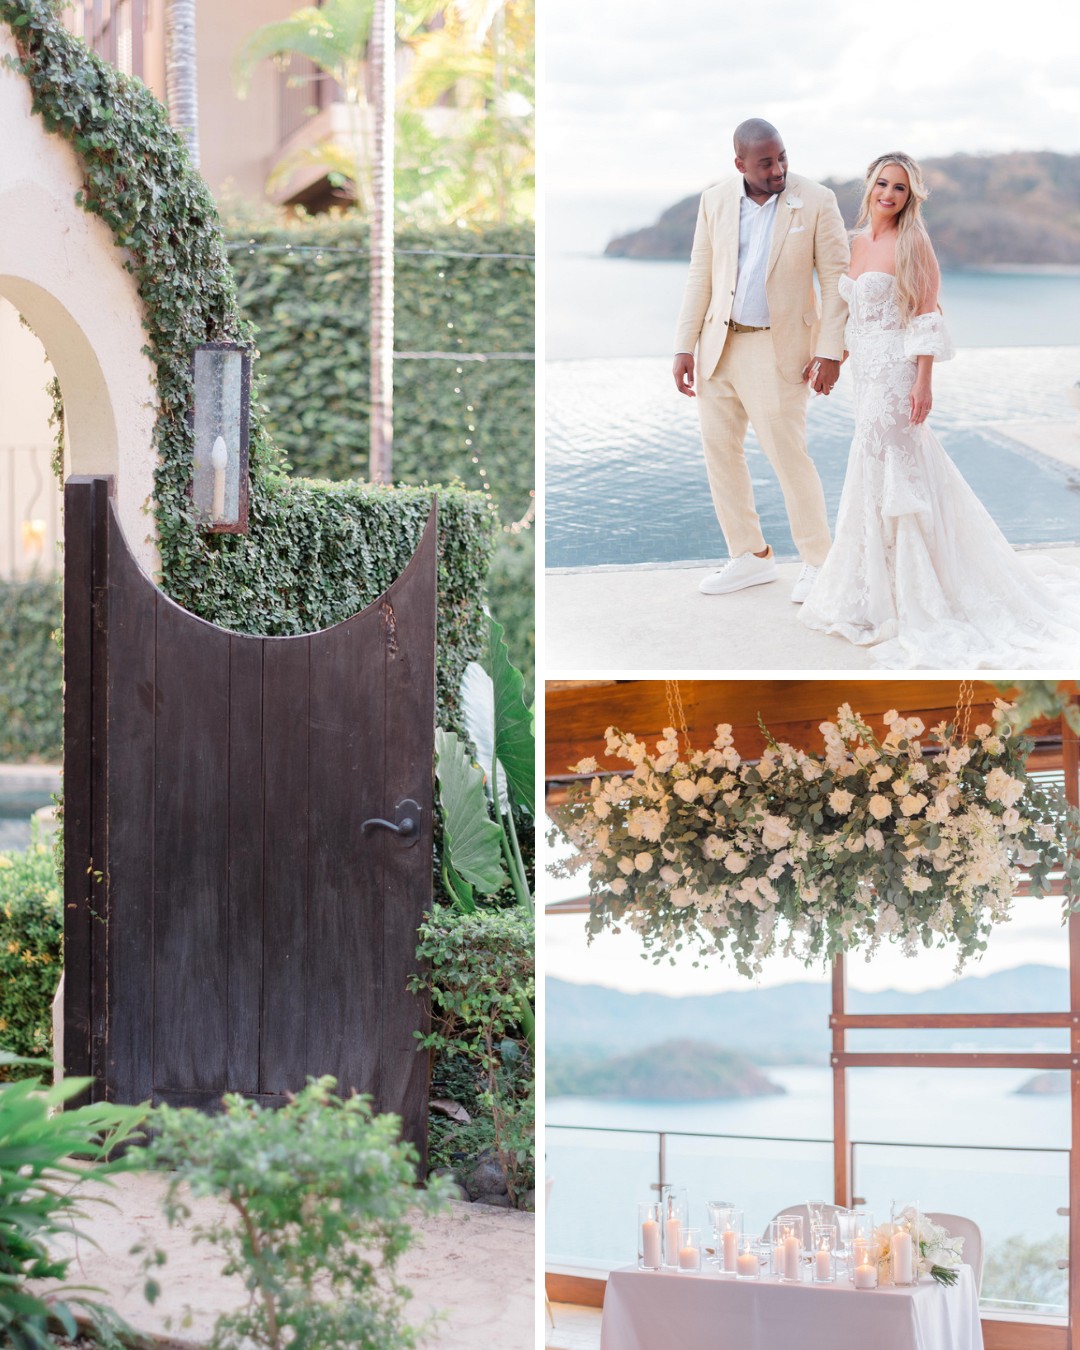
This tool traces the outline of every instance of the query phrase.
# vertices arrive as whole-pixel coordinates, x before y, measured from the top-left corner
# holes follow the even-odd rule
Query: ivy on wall
[[[143,301],[148,354],[154,365],[159,406],[156,427],[156,515],[164,591],[202,618],[238,631],[283,635],[319,628],[342,620],[375,598],[402,569],[419,541],[432,493],[424,488],[388,488],[359,483],[324,483],[289,478],[282,452],[274,445],[257,402],[252,407],[249,454],[251,478],[248,535],[200,533],[188,494],[192,453],[190,356],[194,347],[208,341],[250,341],[254,333],[238,307],[235,283],[213,200],[151,92],[102,61],[65,30],[50,0],[0,0],[0,17],[12,27],[36,112],[49,130],[69,140],[81,159],[85,182],[77,200],[109,226]],[[453,723],[461,672],[482,646],[481,598],[492,547],[494,516],[486,496],[453,486],[440,490],[438,717]]]
[[[54,578],[0,583],[0,760],[59,762],[62,750],[61,702],[62,654],[52,635],[61,625],[60,583]]]

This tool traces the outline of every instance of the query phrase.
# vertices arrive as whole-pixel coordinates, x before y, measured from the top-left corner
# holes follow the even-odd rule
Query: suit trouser
[[[764,550],[766,544],[754,502],[752,483],[743,443],[749,420],[781,485],[793,539],[803,561],[816,566],[823,562],[831,543],[823,491],[817,470],[806,448],[807,384],[785,381],[777,368],[770,331],[728,334],[719,364],[711,376],[697,381],[697,401],[707,469],[714,507],[731,556]]]

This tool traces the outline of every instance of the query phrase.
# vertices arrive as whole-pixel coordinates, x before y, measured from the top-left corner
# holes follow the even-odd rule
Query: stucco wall
[[[5,133],[0,163],[0,294],[24,314],[43,343],[61,383],[66,411],[71,474],[106,473],[114,475],[119,513],[131,550],[145,570],[155,574],[158,560],[153,535],[153,430],[157,408],[150,361],[143,353],[142,306],[132,277],[122,267],[122,256],[106,226],[74,203],[82,178],[76,154],[60,136],[46,134],[42,120],[32,113],[29,88],[17,72],[0,64],[0,125]],[[0,23],[0,55],[15,54],[15,46],[7,25]]]

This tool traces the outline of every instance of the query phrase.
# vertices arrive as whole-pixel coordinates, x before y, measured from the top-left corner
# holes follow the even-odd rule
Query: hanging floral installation
[[[1008,919],[1016,888],[1025,875],[1033,895],[1045,895],[1055,872],[1065,878],[1066,913],[1080,894],[1080,821],[1059,790],[1032,777],[1025,764],[1033,743],[1011,732],[1008,705],[997,700],[993,725],[978,724],[970,736],[942,722],[924,745],[921,719],[886,712],[882,739],[845,703],[834,721],[821,723],[825,752],[812,755],[771,738],[759,762],[741,760],[728,725],[719,725],[711,749],[680,752],[678,731],[668,727],[653,753],[632,735],[608,728],[606,752],[631,764],[629,776],[592,777],[560,815],[559,826],[578,854],[552,869],[563,876],[587,867],[590,889],[589,939],[609,928],[634,930],[658,961],[684,950],[733,960],[742,973],[752,976],[773,953],[797,954],[808,966],[860,947],[870,955],[887,938],[912,955],[929,946],[955,945],[959,966],[984,949],[992,925]],[[587,757],[572,771],[593,775],[598,763]]]

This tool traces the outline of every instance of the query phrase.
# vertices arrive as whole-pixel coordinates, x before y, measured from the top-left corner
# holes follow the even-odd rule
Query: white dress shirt
[[[769,327],[770,321],[765,284],[779,193],[775,194],[760,205],[747,195],[744,184],[740,205],[738,276],[730,317],[736,322],[755,327]]]

